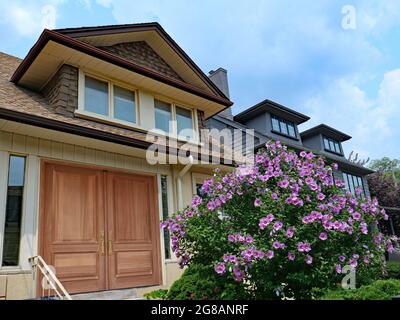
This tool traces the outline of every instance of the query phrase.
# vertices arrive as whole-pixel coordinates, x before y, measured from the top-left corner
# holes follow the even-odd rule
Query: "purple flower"
[[[283,226],[283,223],[280,221],[278,221],[274,223],[273,228],[275,231],[279,231]]]
[[[328,236],[326,232],[322,232],[321,234],[320,232],[319,239],[323,241],[327,240]]]
[[[255,198],[254,205],[256,207],[258,207],[262,205],[262,201],[261,200],[257,198],[256,200]]]
[[[342,256],[338,256],[340,257],[338,258],[340,262],[344,262],[346,260],[345,256],[341,255]]]
[[[361,216],[362,215],[358,212],[354,212],[352,215],[353,219],[357,221],[360,220]]]
[[[294,229],[293,227],[289,227],[286,232],[286,236],[289,238],[292,238],[294,234]]]
[[[308,265],[311,265],[313,261],[313,260],[312,256],[308,255],[307,255],[305,260]]]
[[[289,181],[287,179],[283,179],[285,180],[279,181],[277,185],[282,188],[287,188],[289,185]]]
[[[305,158],[307,155],[308,154],[304,151],[301,151],[300,153],[300,157]]]
[[[342,270],[342,268],[340,264],[337,264],[335,265],[336,273],[341,274]]]
[[[224,263],[219,263],[215,266],[214,270],[215,268],[216,273],[221,275],[225,273],[226,270],[225,265]]]
[[[321,201],[325,199],[325,195],[323,193],[319,192],[317,195],[317,199]]]
[[[277,200],[278,198],[278,197],[277,193],[273,193],[272,192],[271,197],[273,200]]]
[[[192,202],[192,206],[193,208],[197,208],[202,202],[202,198],[196,195],[196,196],[193,197]]]
[[[305,242],[299,242],[297,245],[298,251],[301,252],[307,252],[311,251],[311,247],[309,243]]]
[[[270,250],[268,250],[266,254],[266,256],[268,259],[272,259],[274,256],[274,251]]]
[[[245,237],[245,242],[248,244],[250,244],[254,242],[254,240],[252,236],[249,235]]]
[[[263,230],[274,220],[274,216],[271,214],[269,214],[265,217],[260,219],[259,226],[260,229]]]
[[[236,236],[232,234],[229,234],[228,237],[228,241],[231,242],[236,242]]]
[[[293,261],[295,258],[295,254],[291,252],[289,252],[288,255],[288,260]]]

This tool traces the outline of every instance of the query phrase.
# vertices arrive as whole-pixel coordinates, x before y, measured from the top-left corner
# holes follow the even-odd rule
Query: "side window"
[[[169,126],[172,119],[172,117],[171,104],[164,102],[155,99],[155,127],[158,129],[162,130],[167,133],[171,132],[170,131],[170,127]]]
[[[163,220],[167,219],[169,217],[168,202],[168,181],[167,176],[163,175],[161,177],[161,192],[162,212]],[[164,235],[165,259],[171,259],[171,251],[170,238],[170,234],[168,229],[163,229]]]
[[[22,214],[25,179],[25,157],[11,155],[9,159],[9,166],[7,191],[6,210],[5,219],[4,234],[2,262],[2,266],[19,266],[19,258]]]

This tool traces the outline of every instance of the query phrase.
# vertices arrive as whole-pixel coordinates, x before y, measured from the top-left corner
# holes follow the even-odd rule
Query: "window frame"
[[[293,122],[282,118],[274,114],[270,114],[271,122],[271,132],[291,139],[298,140],[298,131],[296,128],[296,124]],[[274,120],[278,121],[279,131],[275,130],[273,122]],[[289,126],[292,126],[294,130],[294,136],[290,134]],[[283,132],[282,131],[282,125],[284,125],[286,129],[287,133]]]
[[[362,193],[362,194],[365,198],[366,194],[366,190],[364,181],[362,176],[359,176],[355,174],[352,174],[348,172],[342,172],[343,179],[345,183],[346,189],[347,191],[352,193],[354,197],[355,196],[356,196],[355,190],[357,187],[361,187],[363,192]],[[359,185],[359,182],[361,182],[361,185]],[[350,183],[351,181],[351,185]],[[356,181],[356,185],[355,183]]]
[[[23,267],[22,259],[23,255],[22,248],[22,238],[24,234],[26,226],[24,225],[25,221],[25,213],[27,193],[27,183],[29,162],[29,158],[27,154],[20,153],[16,152],[5,152],[7,161],[3,161],[6,163],[0,163],[5,173],[3,177],[4,181],[0,181],[0,191],[5,194],[0,195],[4,201],[4,206],[1,206],[0,209],[5,212],[0,212],[0,272],[8,272],[21,271]],[[20,237],[18,257],[18,265],[12,266],[3,266],[4,242],[4,236],[6,219],[6,215],[8,195],[9,176],[10,164],[10,160],[12,156],[24,158],[24,182],[22,194],[21,212],[20,231]]]
[[[343,155],[343,151],[342,147],[341,142],[332,138],[322,135],[322,144],[324,148],[325,151],[338,155]],[[337,152],[336,149],[336,144],[338,144],[340,151],[341,152]],[[329,143],[328,144],[329,148],[326,147],[325,140]],[[331,143],[333,144],[333,149],[335,150],[331,150],[330,147]]]
[[[78,108],[75,112],[78,116],[82,116],[91,118],[112,124],[133,128],[138,128],[140,125],[140,113],[138,88],[119,81],[107,79],[107,78],[88,72],[79,69],[78,92]],[[107,83],[108,89],[108,115],[102,115],[85,109],[85,85],[86,77],[88,77]],[[134,94],[135,106],[135,122],[132,122],[120,119],[114,118],[114,86],[130,91]]]
[[[197,113],[197,109],[188,107],[183,104],[170,99],[168,99],[154,95],[154,121],[155,119],[155,100],[159,100],[159,101],[171,105],[171,118],[173,122],[172,129],[173,132],[168,132],[167,134],[172,137],[177,138],[178,140],[190,142],[195,143],[199,143],[199,133]],[[190,111],[192,120],[193,137],[189,138],[185,136],[179,135],[177,131],[177,124],[176,109],[177,107],[183,109]],[[157,129],[154,122],[154,128]]]

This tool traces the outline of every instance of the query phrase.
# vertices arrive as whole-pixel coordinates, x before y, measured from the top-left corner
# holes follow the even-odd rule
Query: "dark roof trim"
[[[146,150],[152,143],[150,142],[106,132],[94,129],[59,121],[38,116],[7,109],[0,108],[0,118],[7,120],[48,129],[67,133],[100,140]],[[177,154],[178,149],[166,146],[166,154],[172,153]],[[222,166],[223,165],[233,166],[235,164],[229,163],[225,164],[224,159],[220,158]],[[214,157],[210,154],[209,159],[210,164],[212,164]],[[198,160],[202,160],[201,154],[198,154]]]
[[[264,100],[234,116],[234,121],[245,121],[246,119],[250,119],[257,115],[262,111],[269,112],[273,109],[286,113],[292,116],[298,120],[298,124],[308,121],[311,118],[307,116],[292,109],[286,107],[282,105],[268,99]]]
[[[60,44],[87,54],[129,70],[148,77],[166,84],[186,91],[198,96],[223,105],[228,107],[234,104],[226,98],[210,94],[190,84],[160,74],[156,72],[133,63],[127,60],[107,52],[81,41],[51,30],[45,29],[42,33],[38,40],[18,67],[12,76],[11,81],[17,84],[31,64],[36,58],[44,47],[50,40]]]
[[[197,65],[176,42],[164,29],[158,22],[150,22],[149,23],[127,24],[86,27],[55,29],[54,31],[68,36],[74,38],[93,36],[97,36],[121,33],[136,32],[153,30],[157,32],[161,37],[186,63],[199,77],[203,79],[216,94],[229,99],[211,80]]]
[[[330,136],[342,142],[346,141],[352,138],[352,137],[336,129],[324,124],[320,124],[320,125],[314,127],[300,133],[300,136],[304,139],[315,135],[320,133],[323,134]]]

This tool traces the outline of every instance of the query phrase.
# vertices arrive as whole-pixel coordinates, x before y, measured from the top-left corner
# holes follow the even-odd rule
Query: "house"
[[[48,265],[53,266],[57,277],[69,293],[94,292],[114,289],[169,285],[179,276],[180,271],[170,249],[168,233],[160,230],[159,221],[190,202],[198,184],[211,175],[216,164],[195,162],[189,156],[186,163],[168,161],[164,163],[148,163],[146,156],[149,146],[162,143],[148,139],[153,127],[163,131],[167,142],[164,154],[175,155],[187,146],[199,146],[199,131],[204,125],[204,121],[232,105],[228,97],[199,68],[158,23],[137,24],[45,30],[23,60],[0,52],[0,299],[21,299],[34,297],[42,292],[40,277],[33,277],[29,257],[41,256]],[[198,157],[218,158],[222,161],[221,170],[231,170],[232,166],[223,162],[222,153],[201,150]]]
[[[355,194],[355,187],[361,187],[366,196],[370,196],[367,179],[367,175],[373,173],[374,171],[365,167],[358,163],[346,159],[343,149],[342,143],[350,139],[350,136],[324,124],[319,125],[302,132],[299,131],[298,126],[303,123],[311,119],[310,117],[270,100],[266,99],[247,109],[234,116],[233,116],[230,108],[225,109],[222,113],[214,116],[207,120],[206,125],[208,128],[227,129],[232,131],[237,130],[242,130],[243,136],[247,136],[248,140],[253,140],[255,150],[259,149],[263,147],[268,140],[278,140],[290,147],[298,151],[305,150],[311,151],[324,157],[328,163],[333,162],[338,164],[338,170],[334,170],[335,178],[343,180],[347,189]],[[249,153],[248,146],[236,144],[233,140],[231,148],[236,148],[238,152],[245,154]],[[225,83],[220,88],[228,88],[228,82],[226,70],[223,69],[222,75],[218,80]],[[229,96],[229,89],[224,92]],[[245,143],[246,139],[244,137],[241,141]]]

